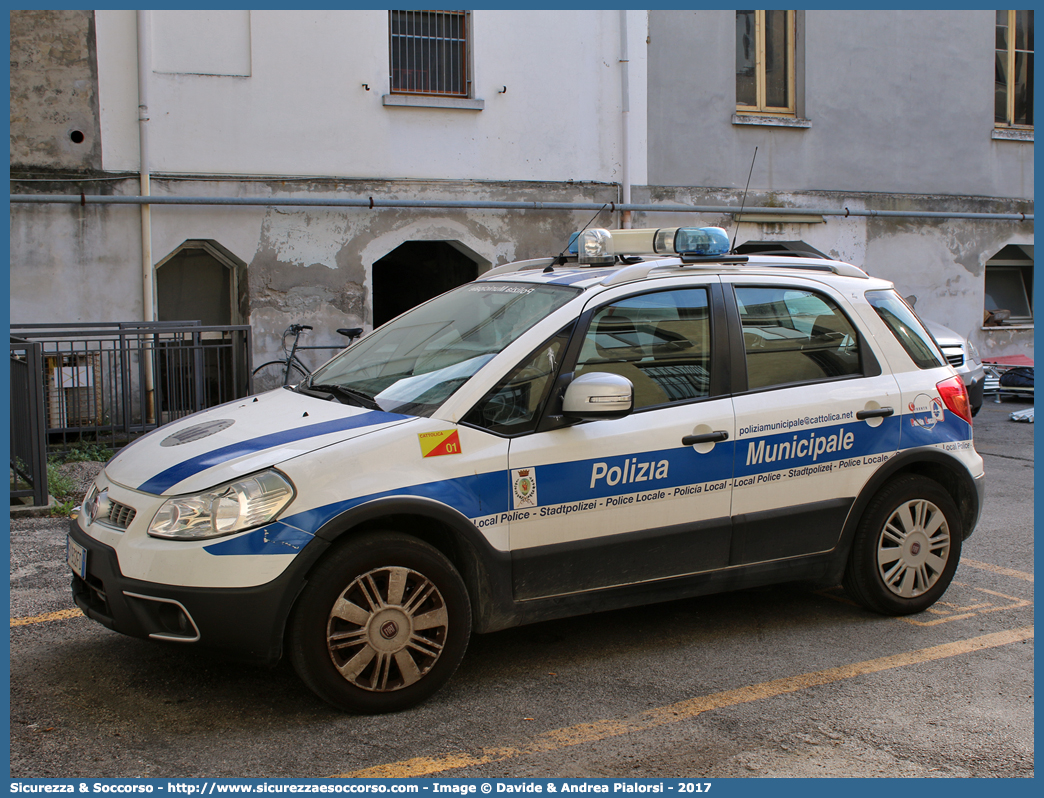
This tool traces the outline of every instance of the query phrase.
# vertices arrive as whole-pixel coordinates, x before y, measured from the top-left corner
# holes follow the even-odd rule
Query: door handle
[[[891,407],[882,407],[882,408],[871,410],[863,410],[856,412],[856,420],[864,420],[870,418],[881,418],[888,417],[894,414],[894,409]]]
[[[728,432],[723,430],[697,435],[690,435],[683,437],[682,444],[686,446],[692,446],[700,443],[713,442],[720,442],[728,439]]]

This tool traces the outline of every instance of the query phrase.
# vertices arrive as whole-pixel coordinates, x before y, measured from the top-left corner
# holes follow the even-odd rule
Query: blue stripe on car
[[[551,506],[630,493],[741,477],[795,467],[827,463],[951,441],[971,440],[970,426],[950,412],[930,431],[912,423],[910,414],[887,418],[876,428],[857,420],[826,427],[808,428],[775,435],[755,436],[718,444],[709,454],[698,454],[689,446],[534,466],[540,506]],[[278,522],[205,547],[213,555],[292,554],[325,524],[354,507],[380,499],[394,497],[426,497],[452,508],[473,519],[512,511],[511,471],[503,470],[413,485],[339,501],[287,516]],[[780,443],[842,435],[849,430],[855,434],[849,449],[841,447],[815,455],[813,450],[802,456],[788,456],[770,461],[747,462],[750,447],[762,443],[778,452]],[[628,460],[640,465],[669,463],[664,479],[637,480],[609,485],[606,478],[593,479],[595,462],[619,469]],[[636,474],[633,464],[629,473]]]
[[[138,490],[158,495],[180,482],[204,470],[239,457],[300,440],[370,426],[388,423],[409,418],[404,415],[374,411],[364,413],[344,418],[288,429],[227,445],[186,460],[157,474],[139,486]]]
[[[309,541],[314,535],[306,530],[317,531],[326,523],[353,507],[383,498],[408,496],[429,498],[454,508],[470,518],[504,512],[510,510],[510,484],[508,472],[498,471],[452,479],[414,485],[336,502],[285,517],[281,521],[205,547],[207,553],[219,555],[270,554],[292,554],[297,552],[288,549],[287,542]],[[296,537],[283,530],[272,530],[276,526],[298,530],[300,536]]]

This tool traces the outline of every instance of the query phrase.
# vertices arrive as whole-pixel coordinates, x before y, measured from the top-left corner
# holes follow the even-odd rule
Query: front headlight
[[[228,535],[272,522],[294,497],[294,488],[285,477],[275,471],[266,471],[199,494],[176,497],[166,501],[157,512],[148,529],[148,534],[155,537],[183,540],[197,540]]]
[[[978,363],[980,360],[980,356],[978,351],[974,344],[969,340],[967,342],[967,346],[968,358],[972,361]]]

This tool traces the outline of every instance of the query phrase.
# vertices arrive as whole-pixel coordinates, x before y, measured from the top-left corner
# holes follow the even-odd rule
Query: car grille
[[[946,354],[946,358],[949,364],[955,367],[961,367],[964,363],[964,357],[963,353],[957,353],[955,354]]]
[[[126,505],[112,501],[109,514],[104,518],[97,519],[102,523],[120,529],[126,529],[133,521],[136,514],[136,510]]]
[[[132,523],[136,515],[136,509],[109,498],[107,490],[99,492],[96,485],[89,493],[84,502],[83,509],[93,523],[97,523],[118,530],[126,530]]]

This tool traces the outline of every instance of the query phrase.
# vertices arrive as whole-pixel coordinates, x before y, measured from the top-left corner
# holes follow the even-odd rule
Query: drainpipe
[[[148,79],[151,68],[150,19],[148,10],[137,10],[138,119],[140,163],[140,196],[147,199],[150,195],[148,120]],[[156,321],[154,288],[155,284],[152,260],[151,223],[151,205],[146,201],[141,204],[141,237],[143,322]],[[153,357],[144,357],[147,423],[155,422],[155,407]]]
[[[630,131],[629,76],[629,59],[627,25],[627,13],[626,9],[619,9],[620,26],[621,72],[622,139],[621,143],[622,151],[622,167],[621,171],[622,197],[622,205],[630,205],[631,201],[630,166],[630,147],[629,143]],[[631,210],[622,210],[621,215],[621,228],[628,229],[632,227]]]

